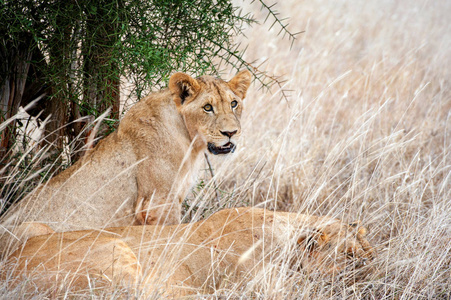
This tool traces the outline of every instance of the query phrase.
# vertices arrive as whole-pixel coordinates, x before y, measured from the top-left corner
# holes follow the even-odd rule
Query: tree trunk
[[[49,56],[50,60],[48,73],[52,75],[50,82],[52,94],[46,105],[46,115],[51,114],[52,116],[46,127],[46,140],[53,145],[57,153],[62,151],[64,138],[68,132],[66,126],[68,122],[69,110],[71,101],[77,101],[77,97],[73,90],[73,85],[71,76],[73,59],[72,54],[73,47],[76,47],[73,37],[74,24],[72,20],[64,16],[56,17],[55,26],[58,29],[49,40]],[[70,9],[65,6],[69,6],[70,1],[59,4],[62,10],[67,13]]]
[[[115,45],[120,39],[117,13],[120,8],[113,6],[116,4],[120,6],[122,2],[100,1],[95,11],[86,11],[86,32],[82,50],[83,58],[83,86],[84,94],[80,112],[82,117],[90,113],[95,112],[96,117],[111,107],[111,118],[115,119],[119,119],[120,103],[120,77],[118,65],[113,61]],[[84,128],[80,127],[75,130],[74,135],[79,135]],[[85,145],[79,144],[78,149]],[[82,155],[81,151],[78,156]]]
[[[17,45],[13,45],[9,42],[5,40],[0,49],[0,55],[2,60],[0,68],[4,77],[1,83],[0,90],[0,104],[1,106],[0,123],[14,116],[18,111],[18,109],[21,104],[26,84],[28,72],[32,55],[31,38],[28,34],[24,34],[24,38]],[[0,162],[3,162],[8,156],[11,148],[15,141],[16,129],[16,122],[12,121],[1,133],[0,150]]]

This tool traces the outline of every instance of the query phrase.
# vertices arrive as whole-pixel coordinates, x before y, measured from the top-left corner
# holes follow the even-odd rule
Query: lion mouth
[[[221,146],[216,146],[212,143],[208,143],[208,151],[215,155],[222,154],[227,154],[231,152],[233,153],[235,151],[236,147],[236,145],[230,142],[229,142]]]

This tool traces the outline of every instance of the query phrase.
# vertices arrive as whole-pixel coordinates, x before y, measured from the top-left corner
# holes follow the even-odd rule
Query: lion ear
[[[228,84],[230,88],[236,95],[242,99],[244,99],[246,95],[247,90],[250,85],[251,81],[251,73],[247,70],[243,70],[239,72],[228,82]]]
[[[297,241],[298,245],[299,245],[308,251],[311,252],[324,245],[330,240],[330,238],[327,234],[322,231],[318,229],[309,229],[307,230],[302,232],[298,238]]]
[[[366,236],[367,232],[367,229],[365,227],[361,226],[360,226],[358,230],[358,234],[362,236],[362,237]]]
[[[178,107],[184,104],[186,100],[196,96],[200,90],[200,86],[197,81],[188,75],[184,73],[179,72],[174,74],[170,77],[169,84],[169,88],[173,96],[175,102]]]
[[[360,221],[357,221],[353,222],[348,224],[348,225],[353,228],[358,228],[357,233],[363,237],[366,236],[367,232],[367,229],[365,227],[361,226],[361,222]]]

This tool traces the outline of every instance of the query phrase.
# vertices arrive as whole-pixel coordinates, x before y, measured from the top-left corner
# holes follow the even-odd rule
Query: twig
[[[254,74],[254,78],[265,88],[269,90],[273,84],[277,84],[281,91],[281,97],[287,101],[289,97],[286,93],[291,91],[283,88],[283,84],[287,81],[285,80],[280,80],[280,76],[269,75],[266,71],[262,71],[255,67],[253,62],[248,62],[242,57],[245,50],[241,51],[241,53],[238,51],[239,45],[238,45],[232,50],[225,48],[221,45],[217,43],[213,42],[211,43],[215,44],[220,49],[226,53],[221,55],[222,59],[226,61],[236,69],[240,70],[243,65],[250,71]],[[237,60],[236,64],[230,61],[232,57]],[[268,79],[269,82],[265,82],[261,77]]]
[[[287,35],[288,35],[289,40],[291,40],[291,46],[293,45],[295,38],[296,40],[296,35],[297,35],[304,32],[303,31],[295,33],[291,33],[287,28],[289,24],[283,22],[287,20],[286,18],[279,18],[279,13],[274,9],[273,9],[276,5],[276,3],[275,3],[271,5],[267,5],[263,0],[259,0],[260,4],[262,5],[262,9],[264,9],[267,11],[267,15],[264,21],[265,22],[270,18],[268,17],[272,16],[274,20],[270,28],[272,28],[275,24],[279,24],[281,28],[278,34],[283,33],[283,37]],[[252,4],[255,0],[251,2]]]
[[[287,90],[283,88],[283,84],[287,81],[285,80],[280,80],[281,76],[277,76],[268,74],[267,72],[261,71],[251,63],[245,62],[244,63],[248,68],[252,68],[254,72],[254,74],[261,74],[266,77],[270,79],[270,81],[278,85],[282,95],[282,98],[286,100],[288,103],[289,94],[288,96],[287,92],[291,92],[291,90]]]

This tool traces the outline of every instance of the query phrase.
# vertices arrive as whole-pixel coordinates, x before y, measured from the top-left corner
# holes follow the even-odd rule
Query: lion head
[[[319,271],[323,274],[334,275],[338,275],[348,271],[355,276],[358,272],[361,275],[368,270],[364,268],[369,261],[373,259],[374,251],[365,237],[367,230],[356,223],[348,224],[344,224],[338,220],[330,219],[328,221],[312,229],[303,232],[298,239],[297,242],[300,247],[300,252],[298,257],[301,257],[298,267],[306,270],[310,273]]]
[[[194,146],[202,147],[206,147],[210,153],[217,155],[230,153],[235,151],[236,145],[236,138],[240,136],[241,132],[240,120],[243,106],[243,99],[245,98],[246,92],[251,82],[251,75],[249,71],[245,70],[240,72],[228,82],[209,76],[203,76],[195,79],[184,73],[177,73],[171,76],[169,83],[169,87],[178,110],[183,117],[190,136],[193,141]]]

